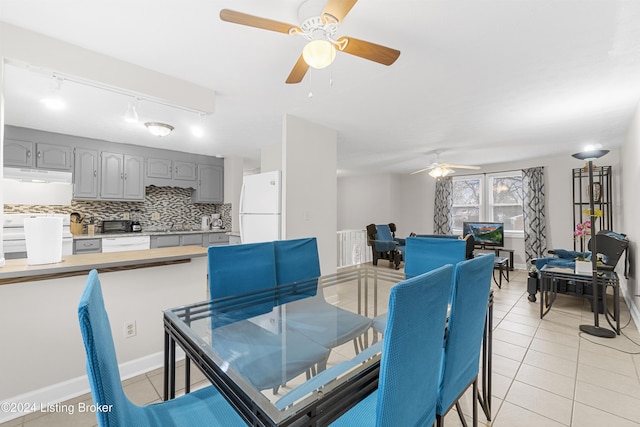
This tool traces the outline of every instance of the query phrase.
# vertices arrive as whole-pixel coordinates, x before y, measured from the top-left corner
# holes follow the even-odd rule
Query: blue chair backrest
[[[376,228],[377,233],[376,240],[385,241],[392,241],[394,240],[392,236],[391,231],[388,225],[386,224],[378,224],[377,223]]]
[[[112,405],[110,411],[96,413],[100,426],[124,426],[130,418],[129,414],[133,406],[126,397],[122,388],[111,328],[105,308],[98,274],[96,270],[91,270],[78,307],[78,316],[86,354],[86,361],[88,377],[94,402],[98,405]]]
[[[247,302],[243,307],[235,307],[233,316],[228,321],[238,320],[255,316],[271,311],[276,304],[276,294],[275,289],[276,283],[275,254],[273,242],[249,243],[248,244],[212,246],[208,247],[208,274],[210,299],[218,299],[246,294],[246,299],[238,300]],[[265,291],[257,293],[255,291]]]
[[[447,264],[455,264],[466,259],[466,241],[457,239],[427,238],[410,237],[406,239],[406,247],[404,256],[406,277],[412,277],[426,272]]]
[[[301,238],[303,239],[283,240],[273,242],[275,250],[276,276],[276,283],[278,287],[283,287],[283,289],[278,289],[278,302],[281,303],[289,302],[316,295],[318,282],[317,279],[321,274],[319,258],[316,238]],[[295,286],[286,286],[295,283]]]
[[[378,389],[376,418],[378,426],[419,425],[432,425],[435,419],[437,393],[448,301],[451,293],[453,266],[447,265],[429,272],[401,282],[392,288],[389,300],[388,319],[384,337]]]
[[[458,263],[455,269],[451,308],[447,329],[447,334],[445,342],[443,367],[440,380],[440,388],[438,402],[438,413],[443,414],[457,399],[460,394],[473,380],[478,374],[481,345],[494,265],[495,254],[485,254],[472,259]]]

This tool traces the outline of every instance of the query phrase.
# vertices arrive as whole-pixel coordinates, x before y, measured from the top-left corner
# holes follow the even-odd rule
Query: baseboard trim
[[[630,314],[632,318],[635,323],[638,332],[640,332],[640,312],[635,304],[633,299],[627,291],[626,287],[620,286],[620,288],[622,291],[623,297],[628,308],[629,308]]]
[[[79,377],[68,380],[0,401],[0,407],[4,407],[4,405],[25,404],[30,407],[34,406],[40,409],[40,405],[45,406],[63,402],[88,393],[90,390],[87,374]],[[122,380],[128,379],[162,367],[164,362],[164,352],[158,352],[144,357],[120,364],[119,368]],[[29,412],[22,412],[0,411],[0,424],[25,415]],[[184,354],[178,347],[176,350],[176,360],[184,359]]]

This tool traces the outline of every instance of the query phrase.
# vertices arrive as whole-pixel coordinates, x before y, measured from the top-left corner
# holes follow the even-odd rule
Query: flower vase
[[[592,262],[590,261],[584,261],[576,260],[575,263],[575,274],[584,275],[591,275],[592,273]]]

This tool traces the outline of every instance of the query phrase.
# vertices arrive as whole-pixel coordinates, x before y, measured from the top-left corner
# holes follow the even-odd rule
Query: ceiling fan
[[[436,151],[436,157],[435,161],[425,168],[412,172],[410,174],[416,174],[424,172],[429,171],[429,175],[435,178],[443,177],[455,172],[454,168],[455,169],[460,169],[477,170],[481,168],[479,166],[463,165],[454,164],[438,162],[440,153],[440,151]]]
[[[320,16],[315,16],[305,19],[300,26],[285,23],[226,9],[220,10],[220,18],[224,21],[292,35],[300,35],[309,41],[295,64],[286,81],[287,85],[301,82],[310,67],[321,69],[331,64],[335,58],[336,50],[389,66],[399,57],[400,51],[370,42],[346,36],[337,37],[338,27],[358,0],[329,0]]]

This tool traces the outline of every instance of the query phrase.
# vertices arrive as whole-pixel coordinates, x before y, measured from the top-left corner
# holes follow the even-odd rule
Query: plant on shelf
[[[577,261],[586,261],[590,259],[589,255],[587,251],[586,238],[591,236],[592,230],[592,223],[595,223],[595,218],[601,218],[603,214],[602,210],[596,209],[595,208],[593,214],[590,209],[587,209],[582,212],[590,218],[582,222],[577,224],[573,233],[574,235],[574,239],[581,239],[581,249],[584,249],[584,251],[574,259]]]

